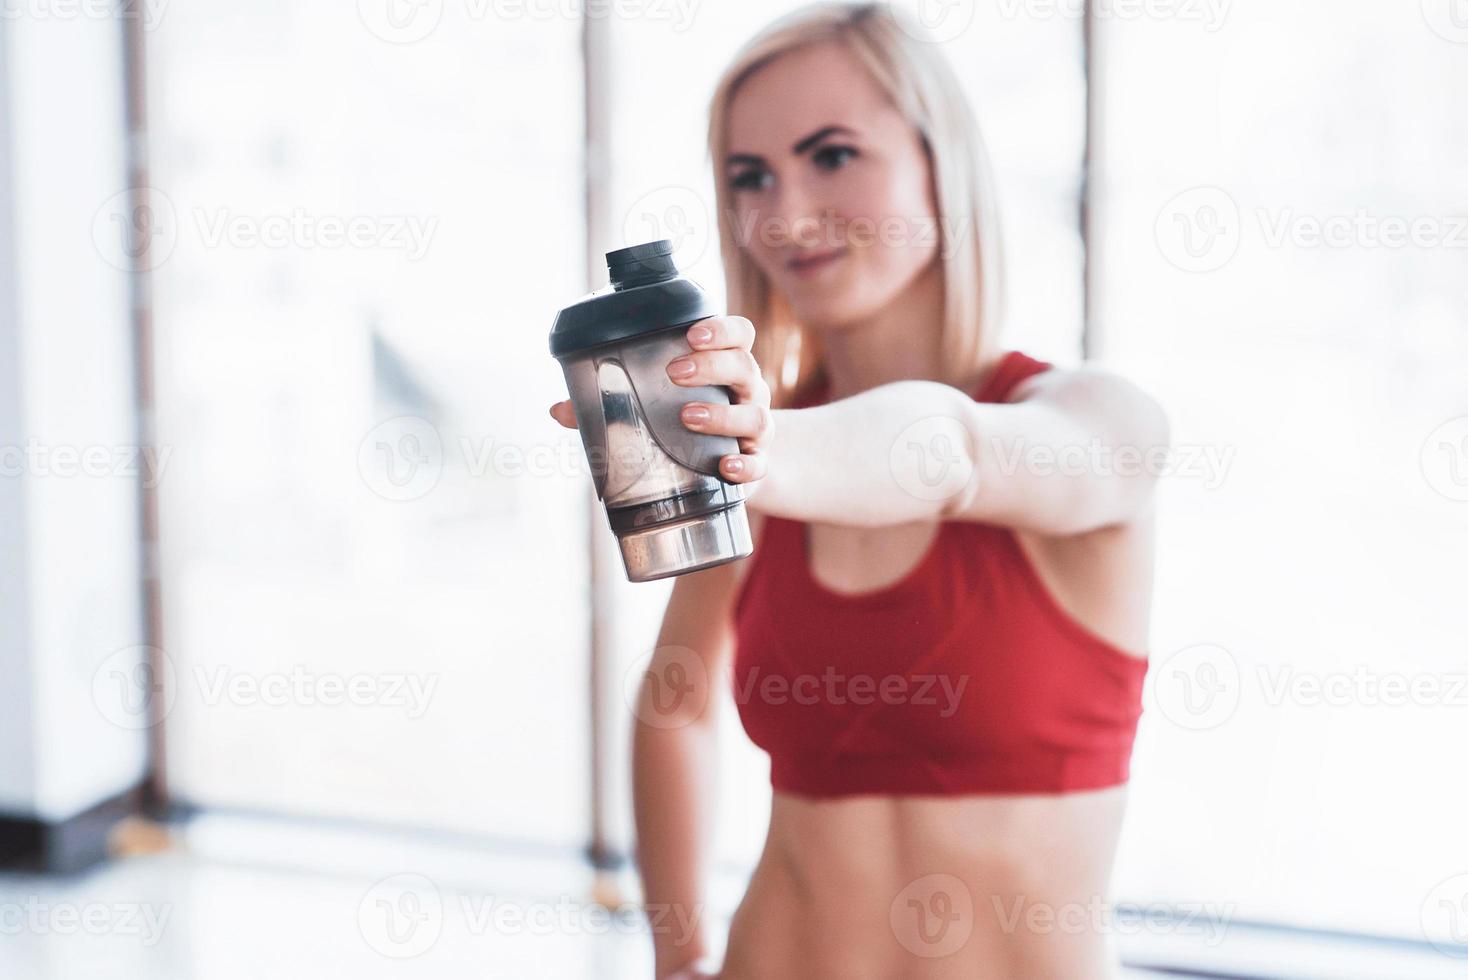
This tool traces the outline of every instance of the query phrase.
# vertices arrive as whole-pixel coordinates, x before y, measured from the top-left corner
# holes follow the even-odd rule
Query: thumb
[[[550,408],[549,413],[558,423],[567,428],[578,428],[571,400],[567,399],[553,404]]]

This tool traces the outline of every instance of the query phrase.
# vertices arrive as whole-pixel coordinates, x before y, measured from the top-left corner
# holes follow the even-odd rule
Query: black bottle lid
[[[639,286],[672,278],[679,274],[672,257],[673,243],[667,239],[623,248],[607,253],[605,257],[611,283],[617,289]]]
[[[592,294],[559,311],[549,336],[550,353],[559,358],[595,347],[693,322],[720,313],[704,289],[680,274],[673,259],[673,243],[666,239],[611,251],[606,256],[611,288]]]

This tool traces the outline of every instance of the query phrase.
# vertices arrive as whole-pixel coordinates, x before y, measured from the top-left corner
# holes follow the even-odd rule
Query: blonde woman
[[[668,365],[675,382],[729,386],[730,406],[689,405],[685,425],[739,438],[741,452],[722,460],[724,478],[747,485],[757,548],[752,558],[676,579],[644,696],[666,678],[705,686],[680,700],[684,723],[636,726],[634,792],[645,902],[688,918],[703,907],[716,705],[731,689],[747,733],[770,754],[773,801],[766,845],[730,928],[720,973],[725,980],[797,978],[1100,978],[1115,970],[1104,914],[1144,677],[1152,567],[1152,476],[1168,435],[1159,407],[1129,383],[1097,370],[1061,370],[998,345],[998,245],[981,136],[939,50],[913,38],[882,5],[827,4],[804,9],[774,24],[743,48],[716,88],[709,125],[731,314],[690,326],[691,354]],[[657,978],[713,975],[705,956],[722,945],[704,930],[654,929]],[[563,425],[576,424],[568,401],[551,408]]]

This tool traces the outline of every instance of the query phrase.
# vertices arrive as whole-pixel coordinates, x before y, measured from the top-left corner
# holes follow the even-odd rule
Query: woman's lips
[[[845,247],[796,255],[787,260],[787,267],[796,275],[802,276],[811,275],[827,267],[846,254]]]

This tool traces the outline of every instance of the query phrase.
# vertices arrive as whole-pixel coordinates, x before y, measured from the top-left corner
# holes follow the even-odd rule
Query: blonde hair
[[[970,106],[950,66],[938,50],[886,3],[816,3],[779,18],[744,45],[717,83],[710,109],[708,144],[715,172],[716,208],[730,314],[748,317],[756,326],[755,355],[763,369],[777,408],[818,373],[820,361],[818,339],[797,322],[786,300],[755,265],[739,243],[722,168],[727,155],[727,120],[730,103],[740,84],[758,68],[795,49],[822,42],[838,42],[851,52],[922,136],[935,189],[944,289],[943,360],[949,384],[967,383],[997,341],[1000,312],[1000,262],[997,218],[988,156]]]

